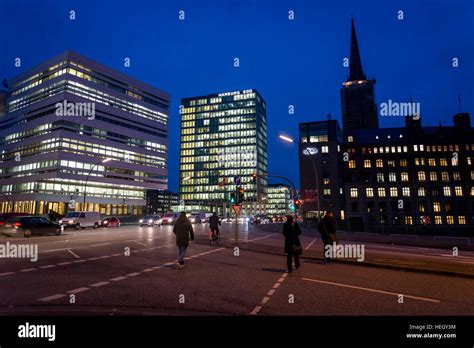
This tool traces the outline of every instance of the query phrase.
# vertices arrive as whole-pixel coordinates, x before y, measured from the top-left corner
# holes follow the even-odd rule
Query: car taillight
[[[21,222],[15,222],[11,224],[16,227],[21,227],[22,226]]]
[[[0,226],[2,226],[6,224],[4,222],[0,222]]]

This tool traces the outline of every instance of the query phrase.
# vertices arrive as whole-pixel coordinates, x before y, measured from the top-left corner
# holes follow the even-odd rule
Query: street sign
[[[234,182],[237,186],[240,185],[241,181],[240,177],[239,176],[235,176],[234,178]]]
[[[232,207],[235,213],[239,216],[242,209],[242,205],[232,205]]]

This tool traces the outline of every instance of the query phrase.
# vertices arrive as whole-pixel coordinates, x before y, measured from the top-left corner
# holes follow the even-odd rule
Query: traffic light
[[[236,193],[231,193],[230,196],[230,203],[231,203],[235,204],[236,202]]]
[[[301,207],[302,203],[301,200],[297,199],[296,200],[295,198],[294,203],[295,210],[297,210]]]
[[[252,177],[253,183],[257,183],[257,173],[254,172],[252,175]]]
[[[237,203],[239,204],[244,202],[245,200],[244,192],[245,192],[244,188],[240,187],[239,186],[238,193],[238,198]]]

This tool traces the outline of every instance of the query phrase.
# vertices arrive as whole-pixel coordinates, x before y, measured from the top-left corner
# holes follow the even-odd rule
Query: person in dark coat
[[[194,241],[194,233],[193,228],[191,223],[184,212],[183,211],[175,222],[173,229],[173,232],[176,236],[176,242],[179,251],[178,264],[179,269],[182,269],[184,265],[184,261],[186,250],[189,245],[189,240]]]
[[[284,251],[287,255],[287,264],[288,272],[291,273],[292,271],[292,262],[294,257],[295,264],[295,268],[298,269],[300,265],[301,243],[298,235],[301,235],[301,230],[298,224],[293,220],[293,216],[288,215],[285,223],[283,226],[283,234],[285,238],[285,244]],[[295,246],[299,247],[297,249],[295,251]]]
[[[323,251],[323,258],[326,263],[330,263],[331,259],[330,257],[326,257],[326,247],[332,244],[337,241],[336,234],[336,222],[332,211],[327,211],[323,219],[319,222],[317,227],[319,232],[321,235],[324,246]]]
[[[221,225],[219,218],[215,212],[214,212],[212,216],[210,217],[209,222],[209,226],[213,236],[219,236],[219,225]]]

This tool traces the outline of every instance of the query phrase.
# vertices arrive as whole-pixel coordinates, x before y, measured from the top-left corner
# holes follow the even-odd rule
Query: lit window
[[[405,216],[405,224],[409,225],[413,225],[413,217],[411,216]]]
[[[434,158],[429,158],[428,161],[428,165],[431,166],[436,166],[436,162]]]
[[[447,186],[446,186],[442,188],[444,189],[443,190],[444,196],[451,196],[451,187]]]
[[[447,166],[447,159],[445,158],[441,158],[440,161],[440,165],[443,166]]]
[[[384,182],[384,173],[379,173],[381,172],[377,173],[377,182]]]
[[[374,197],[374,193],[373,188],[366,188],[366,195],[369,199],[370,198]]]
[[[425,181],[426,179],[426,177],[425,172],[421,171],[419,171],[418,174],[418,180],[421,181]]]
[[[389,160],[387,163],[388,167],[390,167],[394,168],[395,166],[395,161],[393,160]]]
[[[326,188],[323,190],[323,194],[326,196],[330,196],[331,194],[331,189]]]
[[[419,187],[418,190],[418,196],[422,197],[426,196],[426,191],[424,187]]]
[[[449,181],[449,173],[447,172],[443,172],[441,173],[442,177],[442,181]]]
[[[321,149],[322,149],[322,153],[328,153],[328,146],[322,146]]]
[[[455,189],[455,195],[460,197],[463,196],[462,189],[462,187],[460,186],[456,186]]]
[[[439,225],[442,224],[442,217],[440,216],[435,216],[435,224]]]
[[[369,160],[364,160],[364,168],[371,168],[371,161]]]
[[[415,152],[418,151],[418,145],[413,145],[414,150]]]
[[[386,195],[386,193],[385,188],[381,187],[379,187],[378,190],[378,196],[381,197],[385,197]]]
[[[353,136],[348,136],[347,140],[349,141],[347,142],[353,142]]]
[[[403,182],[409,181],[409,177],[407,172],[402,172],[401,175],[401,181],[405,181]]]
[[[376,162],[376,167],[379,168],[383,168],[383,160],[381,159],[377,159]]]
[[[389,175],[389,181],[391,182],[395,182],[397,180],[396,177],[396,173],[394,172],[390,172]]]
[[[461,225],[465,225],[466,223],[466,217],[464,216],[458,216],[458,223]]]
[[[457,181],[461,180],[460,173],[458,172],[453,172],[453,180]]]
[[[326,185],[330,184],[330,179],[328,178],[324,178],[323,181],[324,185]]]
[[[397,187],[390,187],[390,196],[393,197],[397,197],[398,195],[398,191]]]
[[[402,190],[402,195],[405,197],[410,197],[410,188],[408,187],[403,187]]]
[[[451,225],[454,224],[454,217],[452,216],[446,216],[446,218],[447,224]]]
[[[407,160],[405,159],[401,159],[400,162],[400,166],[403,167],[407,167]]]
[[[441,206],[440,202],[433,202],[433,211],[436,212],[441,212]]]
[[[349,168],[353,169],[356,168],[356,162],[354,160],[350,160],[349,163]]]
[[[357,198],[358,196],[358,189],[356,188],[350,188],[350,196],[353,198]]]
[[[430,172],[430,180],[433,181],[437,181],[437,173],[435,172]]]

